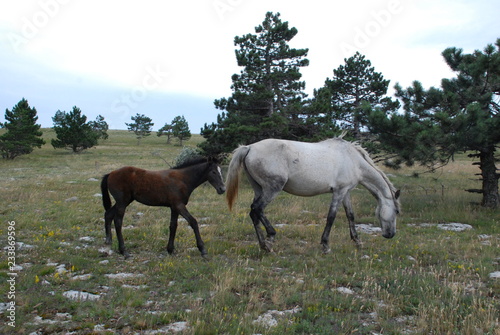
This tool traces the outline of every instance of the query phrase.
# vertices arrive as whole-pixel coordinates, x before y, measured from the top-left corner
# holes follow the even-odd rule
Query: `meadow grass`
[[[282,193],[265,211],[278,232],[272,254],[260,251],[248,213],[254,192],[244,180],[233,212],[229,212],[223,196],[219,196],[211,186],[203,185],[193,192],[188,208],[199,221],[210,260],[204,262],[195,246],[194,235],[186,223],[181,221],[176,240],[176,256],[167,254],[169,209],[132,204],[128,207],[124,220],[125,245],[134,257],[126,260],[117,253],[116,237],[110,252],[104,245],[103,211],[98,184],[102,175],[122,166],[131,165],[149,169],[166,169],[181,151],[180,146],[166,144],[165,139],[152,135],[138,144],[133,134],[123,131],[110,131],[110,138],[97,147],[78,154],[53,149],[49,144],[13,161],[0,160],[0,243],[6,247],[8,240],[8,223],[15,221],[16,241],[33,247],[17,245],[15,293],[16,313],[15,328],[8,326],[7,311],[3,311],[0,334],[39,334],[139,334],[154,330],[167,332],[166,327],[176,322],[188,322],[182,334],[499,334],[500,280],[488,277],[491,272],[499,271],[500,212],[478,207],[479,197],[462,190],[477,187],[477,181],[472,180],[477,169],[466,155],[458,156],[454,162],[432,174],[418,174],[419,168],[386,170],[394,184],[402,190],[402,214],[398,219],[398,231],[395,238],[387,240],[380,236],[359,232],[364,246],[358,250],[350,240],[345,215],[339,211],[330,239],[331,253],[323,255],[319,240],[325,223],[330,194],[305,199]],[[375,200],[364,188],[358,187],[352,193],[357,223],[375,224]],[[0,265],[0,284],[3,293],[9,291],[10,268],[4,256]],[[101,295],[99,300],[73,301],[63,295],[71,290]],[[451,222],[470,224],[474,229],[458,232],[441,230],[434,224]],[[195,146],[203,139],[196,135],[184,145]],[[271,327],[260,321],[266,314],[275,321]],[[113,279],[109,274],[128,273],[128,277]],[[49,130],[44,130],[47,143],[55,135]],[[10,303],[6,293],[0,302]],[[75,279],[82,275],[91,275],[86,279]]]

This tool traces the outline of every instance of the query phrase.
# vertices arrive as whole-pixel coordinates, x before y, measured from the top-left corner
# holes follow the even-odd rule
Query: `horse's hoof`
[[[323,246],[323,254],[327,254],[331,253],[331,249],[327,246]]]
[[[129,258],[133,257],[130,253],[126,252],[124,252],[123,255],[125,259],[129,259]]]
[[[263,245],[261,245],[261,248],[266,251],[269,252],[273,252],[272,243],[268,242],[270,241],[265,241]]]
[[[205,261],[210,261],[210,259],[207,254],[201,254],[202,259]]]

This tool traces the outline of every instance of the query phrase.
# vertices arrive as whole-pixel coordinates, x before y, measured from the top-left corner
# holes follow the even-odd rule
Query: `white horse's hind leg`
[[[254,198],[251,208],[250,216],[253,222],[256,232],[260,247],[264,250],[271,252],[272,250],[272,243],[276,234],[276,232],[267,218],[264,214],[264,210],[267,206],[276,196],[279,192],[262,193]],[[260,227],[261,222],[264,226],[269,240],[266,240]]]

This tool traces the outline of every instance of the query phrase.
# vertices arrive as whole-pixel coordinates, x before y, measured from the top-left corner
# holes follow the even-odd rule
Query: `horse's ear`
[[[216,155],[212,155],[208,157],[208,161],[217,164],[221,164],[223,162],[224,158],[223,154],[218,154]]]
[[[398,199],[400,196],[400,192],[401,194],[400,190],[397,190],[395,193],[395,199]]]

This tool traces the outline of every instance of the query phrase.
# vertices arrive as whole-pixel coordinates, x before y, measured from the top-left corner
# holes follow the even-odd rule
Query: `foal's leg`
[[[202,240],[197,221],[188,211],[185,205],[179,205],[177,209],[180,215],[182,215],[188,222],[190,226],[193,230],[195,235],[197,246],[203,258],[207,255],[207,252],[205,248],[203,240]]]
[[[351,239],[353,240],[358,248],[360,248],[362,243],[361,242],[358,237],[356,230],[355,223],[355,219],[351,201],[350,193],[349,193],[344,197],[343,204],[349,224],[350,234]]]
[[[127,258],[129,259],[130,255],[125,249],[124,242],[122,234],[122,225],[126,207],[127,206],[123,207],[119,206],[121,207],[116,207],[115,210],[116,211],[114,220],[115,228],[119,246],[119,252]]]
[[[175,209],[171,209],[171,217],[169,229],[169,238],[167,246],[167,250],[169,254],[173,254],[174,252],[174,241],[175,239],[178,222],[178,218],[179,214]]]
[[[329,237],[333,223],[335,219],[339,204],[345,197],[347,191],[339,192],[334,192],[327,217],[327,222],[321,238],[321,245],[322,243],[324,253],[329,253],[330,249],[328,245],[329,241]]]
[[[106,237],[105,244],[110,245],[112,244],[111,224],[115,216],[115,206],[112,207],[105,211],[104,220],[105,218],[105,229]]]

